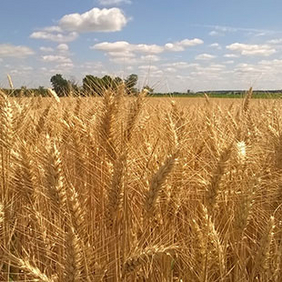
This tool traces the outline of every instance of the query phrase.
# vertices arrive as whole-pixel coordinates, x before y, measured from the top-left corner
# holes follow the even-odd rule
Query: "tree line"
[[[56,74],[51,77],[50,81],[53,89],[59,97],[63,97],[71,95],[80,96],[102,96],[105,91],[109,89],[117,90],[119,86],[123,84],[125,88],[126,93],[130,95],[134,95],[138,93],[140,89],[137,89],[138,75],[134,74],[130,74],[129,76],[124,79],[117,77],[113,77],[106,75],[101,78],[90,74],[85,76],[82,81],[82,86],[79,86],[75,81],[71,80],[65,79],[62,74]],[[37,88],[30,89],[24,86],[19,89],[1,89],[9,95],[12,96],[48,96],[48,90],[41,85]],[[149,93],[153,93],[153,89],[146,85],[143,89],[147,89]]]
[[[82,87],[78,87],[74,82],[64,79],[61,74],[57,74],[52,76],[50,80],[53,88],[57,94],[57,95],[61,97],[69,95],[70,92],[73,91],[76,93],[80,93],[80,95],[89,96],[102,96],[105,91],[109,89],[116,90],[123,83],[128,94],[133,94],[138,92],[136,85],[138,81],[138,76],[135,74],[131,74],[124,80],[119,77],[112,77],[108,75],[103,76],[102,78],[95,76],[89,74],[84,77],[82,81]]]

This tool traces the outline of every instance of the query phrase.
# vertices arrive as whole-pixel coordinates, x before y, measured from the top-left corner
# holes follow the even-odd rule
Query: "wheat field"
[[[59,98],[53,93],[51,98],[10,98],[0,93],[0,182],[0,281],[88,282],[99,281],[260,281],[282,282],[282,102],[278,100],[251,100],[251,88],[244,98],[225,101],[220,99],[164,99],[146,98],[143,92],[137,97],[126,97],[122,87],[115,92],[106,91],[102,98]]]

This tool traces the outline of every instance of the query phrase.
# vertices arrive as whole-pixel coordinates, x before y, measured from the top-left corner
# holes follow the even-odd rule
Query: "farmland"
[[[144,91],[134,98],[127,95],[121,86],[114,91],[107,90],[100,98],[58,98],[54,92],[52,98],[12,98],[0,93],[0,182],[0,281],[216,281],[282,281],[282,131],[281,99],[253,99],[251,89],[240,99],[184,98],[147,98]]]

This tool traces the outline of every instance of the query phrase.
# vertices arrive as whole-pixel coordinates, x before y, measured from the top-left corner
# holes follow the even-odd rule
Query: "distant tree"
[[[113,80],[113,85],[114,83],[113,87],[116,88],[124,82],[120,77],[115,77]]]
[[[148,94],[152,94],[154,91],[155,90],[147,85],[145,86],[144,86],[142,90],[145,91],[143,90],[147,90]]]
[[[105,75],[101,80],[102,86],[104,90],[113,89],[113,80],[109,75]]]
[[[57,74],[53,76],[52,76],[50,80],[52,84],[52,86],[54,90],[60,98],[61,97],[66,96],[69,94],[70,90],[70,85],[69,81],[63,78],[61,74]]]
[[[39,86],[37,90],[38,94],[38,95],[43,96],[41,97],[47,96],[47,92],[48,94],[47,89],[44,88],[44,86]]]
[[[118,77],[112,78],[111,76],[107,75],[101,78],[91,75],[86,75],[83,79],[83,92],[88,96],[98,95],[101,96],[104,94],[104,91],[109,89],[116,90],[117,88],[123,81],[122,79]]]
[[[127,91],[128,94],[135,94],[137,93],[137,89],[135,87],[138,81],[138,75],[134,74],[129,75],[126,79],[124,80],[125,84]]]
[[[25,96],[29,96],[30,93],[29,92],[27,86],[21,86],[19,93],[18,95],[17,93],[17,96],[24,97]]]
[[[90,96],[94,96],[99,95],[100,97],[103,93],[103,87],[101,79],[95,76],[91,75],[86,75],[83,79],[83,91],[85,94],[83,95]]]
[[[70,92],[71,95],[76,96],[80,95],[80,87],[78,85],[77,80],[76,82],[75,77],[71,77],[71,78],[72,79],[68,80]]]

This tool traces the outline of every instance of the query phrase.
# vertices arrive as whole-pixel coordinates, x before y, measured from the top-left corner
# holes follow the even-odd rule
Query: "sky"
[[[0,0],[0,87],[8,87],[7,74],[12,77],[15,87],[26,86],[31,88],[39,86],[50,87],[50,77],[58,73],[80,84],[85,75],[90,74],[100,77],[108,75],[124,78],[133,73],[139,76],[138,88],[148,85],[158,92],[187,91],[237,89],[245,90],[251,87],[264,90],[282,89],[282,0],[124,0]]]

